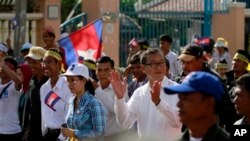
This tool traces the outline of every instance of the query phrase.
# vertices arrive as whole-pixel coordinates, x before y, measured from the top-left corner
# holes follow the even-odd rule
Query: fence
[[[158,47],[158,39],[161,34],[166,34],[171,35],[173,39],[172,50],[179,54],[180,50],[180,47],[190,42],[193,35],[196,34],[202,36],[210,36],[211,32],[211,18],[213,13],[227,13],[228,9],[228,4],[232,0],[137,0],[131,0],[129,1],[125,0],[121,0],[120,7],[120,45],[120,62],[121,66],[125,66],[125,64],[128,52],[128,42],[134,37],[138,39],[146,39],[149,43],[151,47]]]

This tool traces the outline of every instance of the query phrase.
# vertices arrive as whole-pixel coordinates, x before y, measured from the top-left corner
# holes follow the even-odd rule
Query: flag
[[[10,24],[11,22],[12,28],[14,31],[18,25],[17,26],[17,21],[15,17],[13,19],[12,17]]]
[[[103,26],[102,19],[99,19],[95,21],[78,30],[63,38],[58,41],[59,45],[64,49],[65,54],[65,58],[67,66],[69,66],[73,63],[78,61],[78,57],[81,56],[85,58],[83,59],[90,59],[94,60],[98,59],[101,55],[102,43],[102,30]]]
[[[50,91],[45,98],[45,101],[44,101],[46,105],[54,111],[57,111],[54,109],[54,105],[61,99],[55,92],[51,91]]]

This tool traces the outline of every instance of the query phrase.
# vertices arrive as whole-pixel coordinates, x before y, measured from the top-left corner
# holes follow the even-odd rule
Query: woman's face
[[[48,46],[52,46],[53,45],[55,41],[55,36],[54,38],[53,34],[49,33],[45,33],[43,36],[43,40],[46,45]]]
[[[67,80],[69,89],[70,89],[71,93],[76,94],[82,94],[84,92],[85,88],[84,85],[85,87],[86,80],[85,78],[81,78],[77,76],[67,76]]]

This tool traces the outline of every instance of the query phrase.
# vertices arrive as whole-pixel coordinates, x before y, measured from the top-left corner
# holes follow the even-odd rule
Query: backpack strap
[[[9,84],[4,87],[0,94],[0,100],[3,94],[12,83],[11,81]]]

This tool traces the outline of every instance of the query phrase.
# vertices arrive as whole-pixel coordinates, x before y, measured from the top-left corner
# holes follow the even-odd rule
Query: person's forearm
[[[15,72],[11,70],[8,66],[4,64],[2,67],[3,71],[10,77],[10,79],[14,81],[16,89],[19,89],[17,90],[21,89],[22,85],[22,84],[21,80]]]

